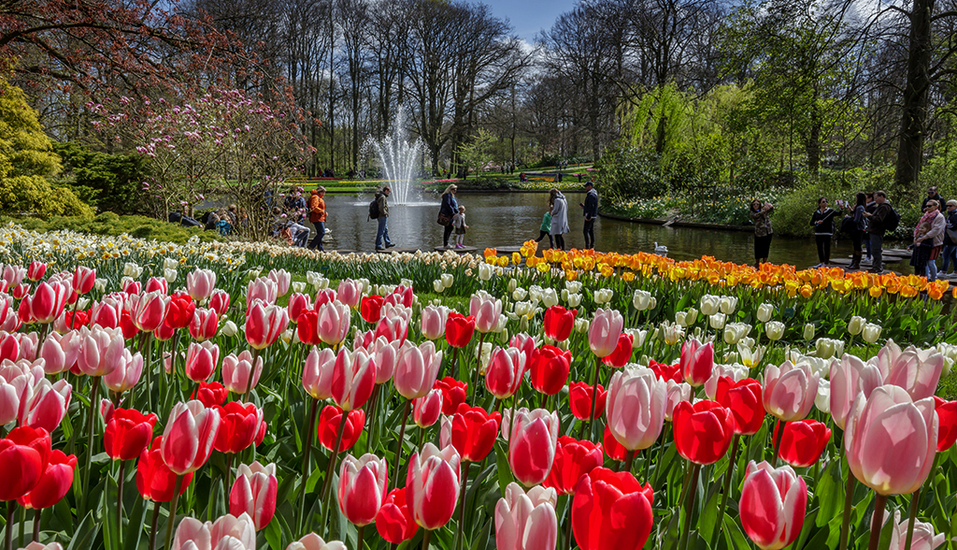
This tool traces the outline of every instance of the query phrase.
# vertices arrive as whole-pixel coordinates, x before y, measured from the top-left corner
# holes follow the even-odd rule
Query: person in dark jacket
[[[957,239],[952,238],[952,234],[957,235],[957,200],[950,199],[946,204],[946,214],[945,212],[946,226],[944,236],[942,255],[943,257],[943,264],[941,269],[941,273],[947,273],[952,261],[956,269],[957,267]]]
[[[884,233],[884,223],[888,216],[891,215],[892,210],[890,205],[887,200],[885,191],[877,191],[875,194],[875,200],[877,207],[873,214],[865,212],[864,216],[868,218],[868,232],[870,239],[871,252],[873,259],[871,273],[880,273],[883,271],[882,258],[882,248]]]
[[[458,205],[455,196],[458,187],[454,184],[450,184],[443,193],[441,197],[441,203],[439,217],[444,221],[443,244],[443,248],[448,248],[449,244],[449,239],[454,228],[451,222],[452,217],[458,212]]]
[[[929,201],[933,200],[937,201],[938,205],[945,205],[946,202],[942,196],[938,192],[937,186],[930,186],[927,191],[927,195],[923,201],[921,207],[921,212],[925,211]]]
[[[859,192],[856,196],[856,204],[852,207],[848,206],[849,213],[847,217],[850,217],[853,224],[853,228],[850,234],[852,242],[853,250],[852,261],[848,269],[852,270],[859,269],[863,253],[862,250],[862,241],[866,233],[867,222],[865,216],[867,199],[865,193]]]
[[[389,236],[387,223],[389,215],[389,209],[387,199],[391,193],[391,188],[388,186],[384,186],[381,193],[377,194],[376,199],[378,206],[379,215],[377,221],[377,232],[375,246],[375,251],[381,251],[387,248],[395,247]]]
[[[824,197],[820,197],[818,203],[818,207],[812,215],[811,221],[811,225],[814,229],[819,259],[819,263],[813,268],[828,266],[830,259],[830,254],[831,240],[833,233],[833,220],[838,211],[828,207],[828,200]]]
[[[594,249],[594,226],[598,211],[598,196],[597,192],[594,188],[593,180],[589,179],[585,184],[586,196],[584,202],[579,205],[583,208],[584,221],[583,228],[585,242],[584,249]]]

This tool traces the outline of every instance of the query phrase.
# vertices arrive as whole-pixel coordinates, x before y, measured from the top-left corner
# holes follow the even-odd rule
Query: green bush
[[[142,155],[132,155],[109,154],[93,151],[77,143],[54,143],[54,151],[61,157],[63,168],[58,183],[69,185],[83,201],[96,207],[101,211],[111,211],[121,214],[139,213],[142,209],[140,201],[141,183],[145,178]]]
[[[221,241],[226,240],[215,231],[205,231],[197,227],[187,227],[142,216],[134,215],[121,216],[111,212],[106,212],[93,217],[71,217],[55,216],[47,219],[37,218],[0,218],[3,223],[13,221],[30,230],[41,232],[67,230],[109,236],[118,236],[126,234],[143,239],[184,244],[193,236],[197,236],[203,241]]]
[[[0,178],[0,213],[18,215],[23,214],[44,218],[54,216],[74,216],[84,218],[91,218],[95,211],[89,206],[81,201],[69,187],[55,187],[44,177],[36,175],[22,175],[8,178]]]

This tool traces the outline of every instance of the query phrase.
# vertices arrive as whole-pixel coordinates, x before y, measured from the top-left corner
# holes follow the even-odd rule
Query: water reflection
[[[669,257],[681,260],[694,259],[706,255],[738,263],[753,263],[753,233],[665,227],[600,218],[596,221],[596,248],[600,251],[615,251],[623,253],[652,252],[656,243],[669,247]],[[511,193],[475,194],[459,193],[457,197],[459,204],[466,206],[466,222],[469,227],[465,240],[465,244],[482,249],[489,247],[516,246],[538,236],[543,214],[547,207],[547,193]],[[333,231],[333,240],[327,248],[367,252],[373,252],[377,223],[367,218],[370,195],[329,195],[325,196],[328,214],[327,227]],[[427,195],[419,205],[390,206],[389,230],[392,239],[398,246],[430,250],[442,244],[442,227],[435,223],[441,199],[436,195]],[[818,263],[814,239],[794,239],[775,237],[772,242],[769,260],[774,263],[788,263],[803,268]],[[568,199],[570,234],[565,235],[566,247],[581,247],[585,241],[582,232],[583,220],[579,206],[585,193],[565,193]],[[851,252],[850,239],[841,239],[832,248],[832,258],[846,258]],[[900,264],[894,264],[893,269],[900,269]]]

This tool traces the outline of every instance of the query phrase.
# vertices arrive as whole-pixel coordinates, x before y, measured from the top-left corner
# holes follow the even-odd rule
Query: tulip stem
[[[379,424],[377,415],[379,407],[379,396],[381,388],[381,384],[375,384],[371,395],[369,401],[371,404],[371,409],[368,417],[371,425],[368,431],[367,446],[367,453],[374,453],[375,446],[378,440],[378,426]]]
[[[566,516],[566,523],[564,543],[564,550],[569,550],[571,547],[572,527],[571,508],[571,502],[566,508],[567,511]]]
[[[597,392],[601,363],[601,358],[596,357],[595,371],[594,376],[593,387],[592,404],[589,418],[591,423],[590,426],[590,430],[591,440],[594,441],[595,439],[596,412],[597,398]]]
[[[32,542],[39,542],[40,526],[42,509],[37,508],[39,509],[35,509],[35,512],[33,524],[33,531]]]
[[[839,549],[843,550],[847,549],[849,533],[849,527],[855,482],[855,476],[848,470],[848,478],[845,487],[845,497],[842,521],[842,527],[841,531]]]
[[[774,444],[772,465],[775,469],[778,464],[781,444],[783,437],[784,430],[788,422],[779,420],[774,427]]]
[[[680,537],[679,550],[686,550],[688,546],[688,540],[691,527],[691,519],[694,502],[701,465],[695,463],[692,467],[690,479],[686,489],[686,493],[684,527]]]
[[[90,396],[90,402],[88,419],[87,450],[85,458],[84,478],[82,485],[82,491],[81,506],[77,514],[82,514],[86,512],[86,506],[87,496],[91,493],[89,485],[90,474],[93,449],[93,440],[95,417],[96,403],[99,387],[100,377],[91,377],[92,385]]]
[[[260,356],[261,350],[253,348],[252,353],[252,358],[251,367],[247,381],[247,386],[243,398],[242,403],[249,403],[249,398],[253,384],[254,375],[259,356]]]
[[[626,457],[621,471],[630,473],[632,468],[634,458],[636,454],[636,450],[630,450],[626,452]]]
[[[167,526],[166,543],[164,548],[172,548],[171,544],[173,539],[174,527],[176,515],[178,500],[184,476],[181,474],[177,474],[174,483],[174,490],[170,506],[170,512]]]
[[[872,521],[870,538],[868,545],[868,550],[878,550],[883,524],[883,520],[887,499],[886,495],[877,494],[875,500],[875,507]]]
[[[322,492],[323,510],[319,527],[320,531],[324,530],[329,510],[331,507],[330,497],[331,480],[334,473],[343,436],[348,416],[351,411],[343,411],[335,442],[330,457]]]
[[[479,396],[478,387],[480,376],[479,374],[482,366],[482,354],[484,343],[485,333],[480,333],[480,337],[477,349],[476,364],[473,376],[472,385],[473,383],[473,406],[478,406],[478,402]]]
[[[461,464],[464,470],[462,476],[458,514],[458,520],[453,547],[453,550],[460,550],[464,529],[466,490],[466,485],[470,469],[471,461],[463,460]]]
[[[449,376],[455,377],[456,375],[455,368],[457,360],[457,356],[459,349],[458,347],[453,347],[453,351],[452,360],[449,369]]]
[[[225,453],[224,485],[223,489],[224,499],[228,507],[229,495],[232,485],[231,466],[232,460],[234,456],[234,453]]]
[[[5,544],[4,546],[5,550],[13,550],[13,519],[16,502],[15,500],[8,501],[6,517],[5,534]]]
[[[921,486],[914,494],[911,500],[905,546],[902,548],[905,550],[911,550],[916,517],[923,486]]]
[[[731,450],[729,456],[729,464],[725,474],[722,499],[713,531],[711,541],[710,548],[716,548],[716,544],[720,533],[724,515],[727,506],[735,465],[735,460],[739,442],[740,434],[735,434],[732,440]]]
[[[152,500],[153,506],[153,514],[150,534],[149,545],[149,550],[155,550],[155,543],[156,533],[158,526],[160,503]]]
[[[429,542],[431,534],[431,530],[425,530],[424,534],[423,535],[422,545],[421,549],[424,550],[428,550],[429,546]]]
[[[306,487],[309,476],[310,457],[312,444],[312,434],[314,430],[316,417],[318,400],[313,399],[310,407],[309,422],[305,427],[304,457],[303,461],[302,476],[299,499],[300,503],[300,507],[297,514],[296,531],[297,534],[301,533],[303,526],[303,521],[306,507],[305,503],[306,493]]]
[[[122,521],[123,499],[123,492],[125,472],[125,467],[126,461],[121,460],[119,466],[119,470],[117,478],[117,539],[121,546],[122,542],[121,536],[122,534]]]
[[[398,482],[398,477],[401,471],[401,460],[407,419],[411,408],[412,400],[406,399],[401,422],[399,435],[397,441],[395,455],[395,473],[393,477],[393,481]]]

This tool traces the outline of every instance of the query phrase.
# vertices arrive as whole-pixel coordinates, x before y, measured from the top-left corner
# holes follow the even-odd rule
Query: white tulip
[[[649,307],[650,301],[653,299],[651,293],[643,290],[638,289],[634,291],[633,300],[633,305],[638,311],[642,311],[652,309],[652,307]]]
[[[727,318],[726,314],[722,313],[715,313],[709,317],[709,323],[710,327],[716,330],[720,330],[724,328]]]
[[[454,281],[454,278],[452,274],[444,273],[440,275],[440,279],[444,288],[448,288],[452,286]]]
[[[765,328],[766,334],[769,339],[773,341],[779,340],[783,337],[783,333],[785,329],[784,323],[777,321],[767,321]]]
[[[816,331],[814,323],[806,323],[803,330],[803,338],[809,341],[813,339]]]
[[[737,306],[738,298],[733,296],[722,296],[720,303],[720,311],[725,314],[728,315],[732,314],[735,310]]]
[[[700,310],[702,314],[709,317],[719,312],[720,298],[716,296],[705,294],[700,301]]]
[[[864,325],[862,333],[862,337],[864,341],[870,344],[876,343],[879,338],[882,331],[882,327],[873,323],[868,323]]]
[[[757,313],[757,317],[759,321],[767,323],[770,319],[773,313],[774,309],[772,305],[767,303],[762,303],[758,308]]]
[[[433,289],[434,289],[436,293],[442,293],[445,289],[445,287],[442,282],[441,279],[437,279],[433,281]]]
[[[852,316],[847,326],[847,330],[851,335],[855,336],[859,334],[863,331],[866,321],[863,317],[857,316]]]
[[[512,291],[512,299],[517,302],[525,299],[528,295],[528,291],[522,287],[518,287]]]

